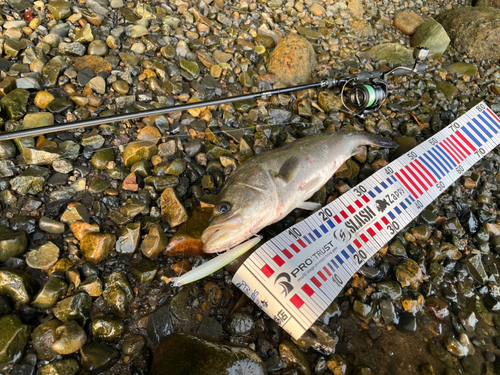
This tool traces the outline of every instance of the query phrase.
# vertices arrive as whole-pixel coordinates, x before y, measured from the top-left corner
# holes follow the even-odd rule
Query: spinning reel
[[[413,67],[400,66],[386,72],[379,72],[361,73],[339,79],[334,85],[341,88],[341,99],[345,111],[356,116],[363,117],[367,114],[378,110],[387,98],[388,90],[387,78],[390,76],[405,75],[418,72],[427,69],[427,65],[423,63],[427,58],[429,54],[429,49],[422,47],[415,47],[413,54],[415,62]]]

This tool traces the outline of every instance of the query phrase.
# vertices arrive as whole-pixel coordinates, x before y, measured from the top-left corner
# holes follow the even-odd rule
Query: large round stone
[[[267,373],[264,364],[256,353],[248,348],[235,347],[207,341],[193,335],[175,333],[166,337],[159,346],[155,353],[151,369],[151,375],[182,375],[186,374],[195,375],[243,374],[247,374],[258,375]]]
[[[444,11],[435,18],[443,27],[450,37],[452,46],[461,54],[467,54],[469,58],[479,61],[490,59],[498,61],[500,58],[500,50],[498,47],[500,44],[500,9],[489,7],[462,7],[460,8]]]
[[[310,42],[303,38],[295,34],[289,34],[279,43],[270,55],[267,67],[267,71],[275,76],[275,79],[287,85],[298,85],[310,82],[311,74],[317,63],[315,52]]]

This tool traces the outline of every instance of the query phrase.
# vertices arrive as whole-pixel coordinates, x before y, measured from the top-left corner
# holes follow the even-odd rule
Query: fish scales
[[[303,203],[308,199],[331,178],[337,169],[357,151],[358,146],[369,145],[392,148],[398,145],[393,141],[364,132],[337,132],[329,134],[321,134],[297,140],[283,147],[260,154],[247,161],[230,176],[219,194],[209,225],[202,235],[205,252],[210,253],[224,251],[251,237],[263,228],[282,219],[294,209],[299,207],[309,209],[317,208],[315,204]]]

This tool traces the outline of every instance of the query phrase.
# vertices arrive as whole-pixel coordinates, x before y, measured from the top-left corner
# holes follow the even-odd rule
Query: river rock
[[[490,59],[495,60],[500,60],[500,50],[498,46],[500,43],[500,9],[488,7],[460,7],[462,8],[453,9],[442,12],[436,17],[436,21],[440,23],[447,32],[451,40],[451,44],[459,53],[468,55],[468,57],[477,61]]]
[[[56,334],[55,341],[52,346],[53,350],[60,354],[65,355],[73,353],[79,350],[85,343],[87,339],[87,336],[85,332],[82,328],[76,321],[72,320],[67,322],[60,326],[56,328]]]
[[[110,342],[114,341],[123,334],[125,326],[123,321],[118,319],[114,319],[109,317],[99,317],[94,319],[91,325],[92,335],[102,341]]]
[[[106,84],[105,80],[102,77],[98,76],[93,78],[88,82],[87,86],[89,87],[95,92],[102,95],[106,92]]]
[[[105,278],[103,296],[104,302],[114,316],[121,318],[125,317],[129,305],[134,299],[134,293],[124,273],[120,271],[116,271]]]
[[[95,342],[90,344],[85,345],[81,350],[81,355],[83,363],[83,367],[88,371],[95,374],[100,373],[110,368],[119,358],[119,352],[115,349],[105,344]]]
[[[103,288],[103,284],[99,277],[95,275],[93,275],[87,278],[80,284],[78,289],[85,292],[91,296],[92,297],[98,297],[102,295]]]
[[[152,156],[157,153],[157,148],[155,143],[147,141],[140,141],[138,142],[134,142],[127,145],[123,154],[123,158],[125,166],[130,168],[135,162],[142,160],[150,160]]]
[[[478,69],[477,71],[477,66],[473,64],[462,62],[458,62],[445,66],[446,70],[451,73],[456,73],[457,77],[468,76],[473,76],[477,75]]]
[[[0,318],[0,368],[4,366],[16,364],[21,360],[23,352],[29,338],[29,335],[31,330],[29,326],[22,323],[21,319],[16,315],[7,315]]]
[[[132,255],[138,247],[140,240],[141,228],[141,224],[139,221],[134,223],[129,223],[124,227],[120,229],[119,235],[118,239],[116,243],[116,252],[120,254],[128,255]]]
[[[82,57],[70,57],[70,61],[77,70],[79,72],[84,69],[89,67],[93,70],[94,76],[100,73],[108,73],[111,71],[112,67],[110,63],[102,57],[98,56],[93,56],[87,55]]]
[[[150,227],[149,233],[144,239],[141,245],[141,250],[144,255],[149,258],[155,258],[163,252],[167,246],[168,240],[161,225],[159,224],[155,224]]]
[[[46,360],[50,361],[54,359],[59,354],[53,350],[52,346],[55,341],[56,335],[56,329],[63,324],[63,323],[56,319],[52,319],[39,325],[33,330],[32,337],[33,347],[37,353],[40,360]]]
[[[91,26],[89,23],[86,25],[78,31],[76,32],[75,36],[75,40],[76,42],[85,43],[89,43],[93,41],[94,37]]]
[[[90,311],[92,303],[92,298],[88,294],[84,293],[78,293],[61,301],[56,304],[52,311],[56,318],[63,322],[67,322],[71,320],[76,320],[79,324],[83,326],[88,320],[90,316]]]
[[[175,234],[171,237],[165,252],[166,255],[172,256],[177,255],[188,256],[193,256],[204,255],[203,248],[203,243],[201,240],[201,235],[206,228],[211,215],[211,213],[207,211],[198,210],[191,213],[189,217],[185,223],[181,224]]]
[[[9,159],[14,158],[17,154],[17,150],[15,144],[10,140],[6,140],[4,141],[0,141],[0,159]]]
[[[429,57],[439,58],[445,51],[450,43],[450,39],[443,26],[434,19],[430,18],[419,26],[412,37],[411,42],[411,47],[423,46],[429,49]]]
[[[3,112],[7,119],[17,120],[24,116],[26,112],[27,105],[30,93],[24,89],[17,88],[13,90],[6,95],[0,101],[1,108]]]
[[[187,221],[188,217],[186,210],[180,201],[178,196],[176,192],[173,188],[167,187],[163,192],[160,199],[160,204],[161,210],[162,220],[167,223],[172,227],[177,226]]]
[[[396,275],[397,279],[404,288],[417,289],[420,284],[423,280],[423,275],[418,263],[411,259],[407,259],[402,262],[396,267]]]
[[[372,57],[376,57],[380,63],[387,63],[395,65],[408,65],[414,62],[413,56],[413,52],[409,49],[402,45],[398,43],[383,43],[375,46],[368,50],[368,54]]]
[[[153,313],[149,315],[146,329],[148,334],[148,336],[155,346],[156,346],[161,342],[169,335],[173,333],[173,329],[172,314],[170,305],[165,305],[156,309]]]
[[[32,6],[31,2],[28,0],[7,0],[7,3],[12,6],[15,10],[19,12],[24,10]],[[18,21],[16,22],[21,22],[19,21]]]
[[[480,7],[491,7],[500,8],[500,0],[478,0],[475,2],[475,6]]]
[[[86,222],[81,221],[77,221],[73,223],[72,223],[70,227],[71,230],[74,236],[80,241],[82,240],[84,236],[88,233],[95,233],[100,232],[100,228],[99,225],[95,224],[90,224]]]
[[[281,82],[286,85],[298,85],[310,82],[312,72],[317,63],[315,51],[309,41],[295,34],[290,34],[282,39],[270,55],[267,65],[267,69],[268,73],[272,74],[276,80]]]
[[[29,302],[36,288],[36,284],[32,277],[27,273],[25,271],[6,267],[0,269],[0,295],[6,295],[17,304],[24,304]]]
[[[0,262],[6,262],[8,258],[12,257],[16,257],[22,255],[26,251],[28,244],[26,235],[24,231],[16,232],[10,230],[6,228],[0,228]]]
[[[59,53],[64,54],[68,54],[72,55],[81,56],[85,55],[86,49],[86,47],[82,44],[78,42],[69,43],[63,42],[62,42],[58,45],[58,49]]]
[[[53,265],[57,262],[59,255],[60,249],[53,243],[49,241],[41,246],[29,252],[26,261],[29,266],[36,269],[47,270]]]
[[[158,262],[153,260],[143,258],[137,263],[130,267],[130,272],[135,279],[141,284],[151,282],[154,278],[158,270],[159,266]]]
[[[60,159],[62,155],[62,151],[58,150],[57,148],[51,147],[45,147],[33,148],[27,147],[23,149],[22,155],[22,159],[26,164],[45,165],[51,165],[56,160]]]
[[[11,187],[13,190],[20,194],[37,194],[42,191],[46,183],[46,180],[49,174],[47,169],[42,167],[33,166],[25,170],[21,174],[14,178],[10,181]]]
[[[481,255],[476,255],[472,254],[462,261],[468,266],[470,274],[477,280],[481,283],[484,284],[487,282],[488,276],[484,267],[484,265],[481,259]]]
[[[47,126],[50,126],[54,124],[54,115],[49,112],[40,112],[38,113],[28,114],[24,117],[23,121],[23,125],[25,129],[29,129]]]
[[[413,35],[418,27],[424,22],[424,19],[419,15],[414,12],[410,11],[398,12],[394,17],[393,24],[396,29],[407,35]]]
[[[48,7],[51,12],[54,16],[54,19],[58,21],[67,18],[72,14],[70,6],[70,2],[62,0],[58,0],[48,4]]]
[[[293,367],[297,367],[300,371],[306,375],[311,375],[311,371],[310,366],[305,355],[291,340],[285,339],[280,343],[279,347],[279,351],[282,359],[288,366]]]
[[[61,217],[60,221],[68,225],[72,225],[74,222],[79,221],[89,222],[90,218],[89,212],[85,206],[79,203],[72,203],[68,205],[68,206]]]
[[[82,238],[80,246],[82,253],[87,260],[88,261],[94,264],[100,263],[102,261],[107,258],[111,251],[114,249],[116,241],[116,236],[112,234],[106,233],[101,233],[89,232]]]
[[[183,374],[198,375],[214,375],[234,373],[235,374],[243,374],[262,375],[267,373],[264,364],[257,354],[249,348],[239,347],[207,341],[197,336],[179,333],[175,333],[166,337],[161,343],[155,352],[151,369],[151,375],[179,375]]]
[[[51,276],[36,295],[33,300],[32,305],[35,307],[43,309],[49,308],[55,305],[59,299],[65,295],[68,289],[67,283],[62,279],[56,276]]]
[[[37,375],[74,375],[79,371],[80,367],[77,360],[73,359],[65,359],[60,361],[54,362],[44,366],[40,367],[37,372]]]
[[[329,91],[323,91],[318,94],[318,103],[325,112],[331,112],[333,111],[338,112],[342,107],[342,102],[340,98],[341,97],[339,97],[328,90]]]

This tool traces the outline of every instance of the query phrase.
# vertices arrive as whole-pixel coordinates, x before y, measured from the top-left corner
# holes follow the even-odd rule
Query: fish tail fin
[[[362,145],[367,145],[365,144],[386,148],[395,148],[399,146],[395,141],[380,136],[376,136],[366,132],[357,132],[359,133],[355,133],[359,138],[359,144]]]

